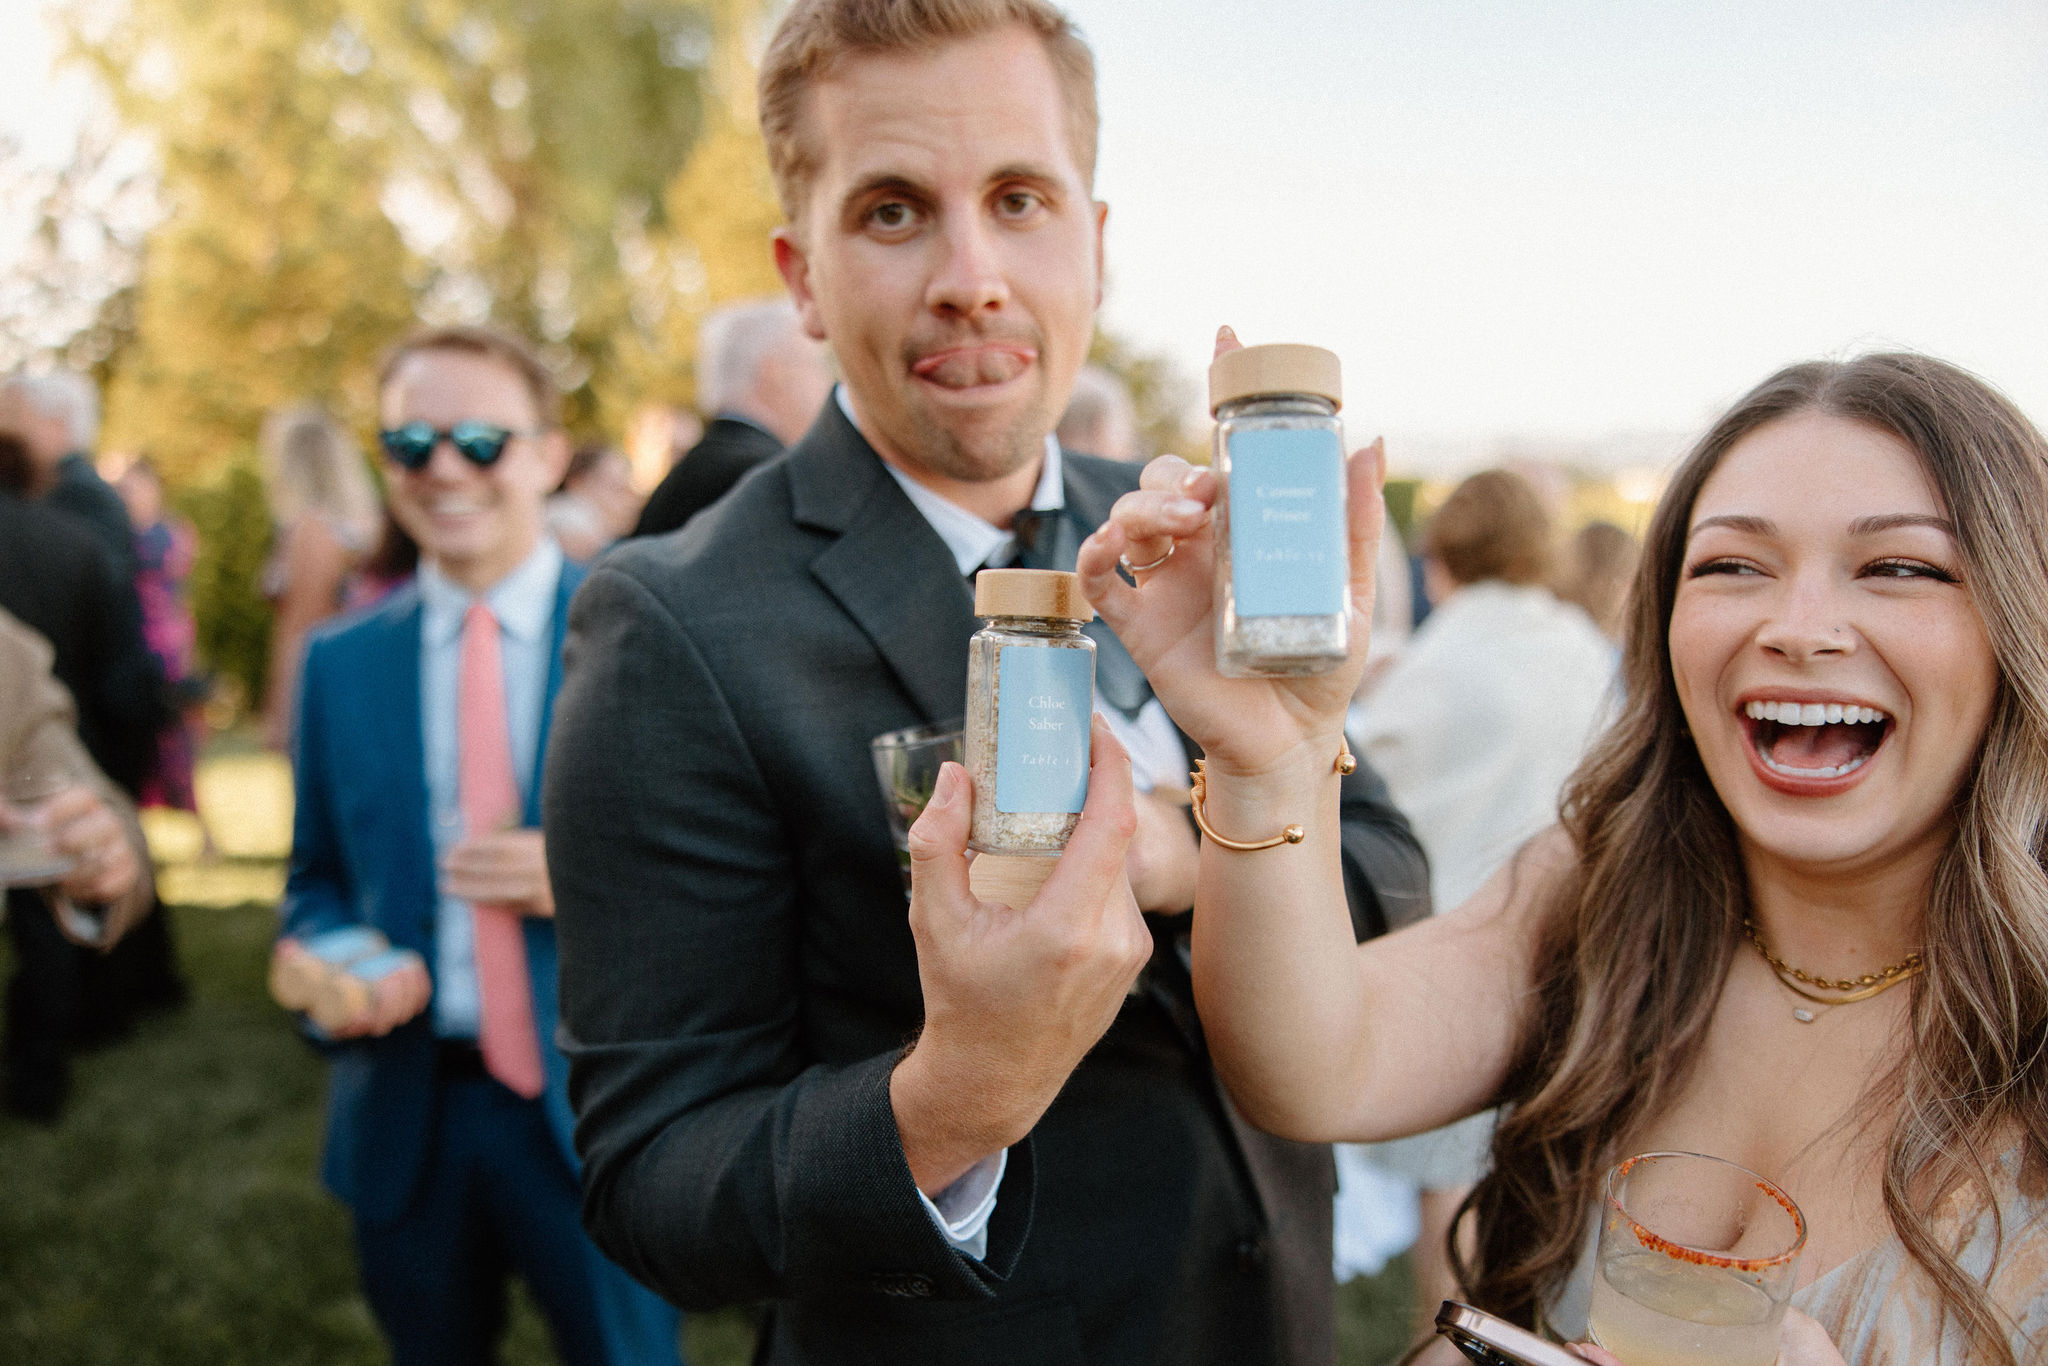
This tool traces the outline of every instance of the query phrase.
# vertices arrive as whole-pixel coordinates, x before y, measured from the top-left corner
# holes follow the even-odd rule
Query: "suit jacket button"
[[[1268,1260],[1268,1253],[1263,1239],[1254,1237],[1241,1240],[1236,1247],[1236,1261],[1238,1270],[1244,1275],[1254,1275],[1264,1270]]]

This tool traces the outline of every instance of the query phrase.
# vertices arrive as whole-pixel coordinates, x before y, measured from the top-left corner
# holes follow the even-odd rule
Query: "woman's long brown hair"
[[[2020,1142],[2022,1163],[2039,1173],[2048,1155],[2048,871],[2048,446],[2017,408],[1972,375],[1921,355],[1882,354],[1791,367],[1763,382],[1720,419],[1680,466],[1652,519],[1629,613],[1623,668],[1629,706],[1567,785],[1561,819],[1579,854],[1575,872],[1554,896],[1538,956],[1536,997],[1493,1142],[1493,1169],[1468,1198],[1477,1246],[1457,1269],[1475,1303],[1527,1324],[1560,1291],[1582,1250],[1603,1177],[1627,1135],[1670,1107],[1695,1065],[1741,933],[1749,897],[1733,824],[1699,760],[1676,691],[1667,638],[1693,506],[1701,488],[1733,445],[1767,423],[1804,411],[1828,412],[1898,436],[1918,453],[1956,526],[1965,579],[1999,664],[1999,691],[1981,748],[1954,801],[1955,836],[1939,860],[1925,913],[1924,972],[1912,985],[1910,1044],[1896,1069],[1873,1083],[1873,1100],[1897,1114],[1886,1140],[1884,1196],[1890,1223],[1971,1345],[1969,1359],[2014,1364],[2002,1317],[1926,1218],[1941,1196],[1967,1186],[1992,1200],[1987,1164]]]

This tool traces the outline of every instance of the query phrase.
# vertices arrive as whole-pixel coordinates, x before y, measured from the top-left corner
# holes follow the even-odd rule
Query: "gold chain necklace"
[[[1804,999],[1825,1006],[1852,1004],[1873,998],[1924,970],[1923,956],[1917,951],[1898,963],[1852,979],[1831,979],[1810,975],[1779,958],[1767,947],[1753,921],[1745,916],[1743,927],[1749,940],[1787,988]],[[1799,1023],[1812,1023],[1816,1017],[1814,1012],[1803,1007],[1794,1007],[1793,1016]],[[1848,994],[1829,997],[1815,994],[1806,987],[1817,987],[1827,991]]]

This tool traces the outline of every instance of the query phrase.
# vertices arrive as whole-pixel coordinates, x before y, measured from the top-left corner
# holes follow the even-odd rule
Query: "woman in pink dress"
[[[190,523],[165,509],[160,476],[145,456],[132,462],[117,481],[117,489],[126,504],[134,531],[136,565],[135,585],[142,611],[144,639],[160,665],[167,686],[178,705],[178,716],[159,734],[156,761],[141,794],[142,804],[197,813],[194,777],[205,682],[195,665],[196,623],[186,599],[186,585],[196,557],[196,534]]]

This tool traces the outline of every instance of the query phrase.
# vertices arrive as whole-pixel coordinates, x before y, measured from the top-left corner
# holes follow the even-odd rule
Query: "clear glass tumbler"
[[[1793,1289],[1797,1262],[1807,1234],[1802,1214],[1778,1185],[1735,1163],[1688,1152],[1653,1152],[1620,1162],[1606,1178],[1590,1317],[1593,1340],[1631,1366],[1771,1366],[1777,1359],[1780,1326]]]
[[[883,734],[871,741],[871,754],[884,797],[906,898],[911,890],[911,865],[908,850],[908,832],[933,795],[941,766],[946,761],[963,762],[963,722],[958,720],[907,728]]]
[[[0,781],[0,887],[30,887],[55,885],[73,870],[74,861],[55,847],[42,820],[49,802],[72,783],[68,774],[46,769],[23,769],[8,772]]]

